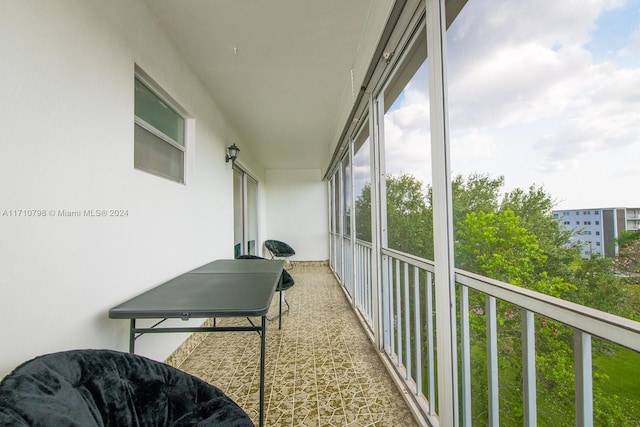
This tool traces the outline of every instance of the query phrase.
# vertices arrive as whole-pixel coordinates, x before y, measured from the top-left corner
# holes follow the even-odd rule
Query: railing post
[[[406,380],[410,380],[412,372],[411,361],[412,356],[411,347],[411,325],[410,320],[411,316],[410,309],[410,301],[409,268],[409,264],[405,262],[404,267],[404,317],[405,329],[404,327],[405,335],[405,376]]]
[[[454,427],[459,426],[458,400],[458,379],[456,315],[455,277],[454,272],[455,264],[453,246],[453,221],[451,173],[451,153],[450,153],[445,61],[446,55],[446,33],[445,0],[426,0],[426,23],[428,62],[430,114],[431,158],[433,193],[434,250],[436,289],[438,376],[438,414],[441,426]]]
[[[468,294],[468,286],[460,285],[460,312],[461,344],[462,370],[462,425],[468,427],[472,427],[471,408],[471,358],[470,335],[469,301]]]
[[[388,313],[386,306],[385,292],[389,287],[387,272],[388,267],[387,259],[382,253],[382,248],[387,247],[386,220],[386,194],[384,176],[385,167],[384,162],[384,96],[382,92],[376,99],[370,94],[369,103],[369,110],[372,114],[372,120],[369,121],[371,146],[370,152],[371,178],[371,227],[372,253],[371,272],[373,299],[373,324],[374,334],[378,349],[383,350],[385,345],[388,345]]]
[[[358,281],[357,268],[356,229],[355,200],[354,154],[354,143],[353,139],[350,139],[349,144],[349,155],[350,189],[350,194],[349,205],[350,214],[349,218],[350,222],[350,239],[351,243],[350,250],[350,263],[351,269],[350,273],[351,289],[352,294],[351,297],[352,305],[355,311],[360,296],[357,283]]]
[[[426,272],[427,279],[426,288],[426,307],[427,315],[426,320],[427,326],[428,366],[429,383],[428,386],[429,414],[434,416],[436,412],[435,403],[435,360],[434,344],[433,305],[433,293],[432,289],[433,285],[433,276],[431,272]]]
[[[495,427],[499,427],[499,404],[498,369],[497,330],[497,317],[496,300],[494,296],[486,295],[486,326],[488,385],[488,395],[489,413],[488,426]]]
[[[422,327],[420,306],[421,306],[419,273],[419,269],[414,266],[414,294],[415,308],[414,312],[415,332],[415,351],[416,369],[415,376],[416,388],[415,393],[418,397],[422,392],[422,353],[421,349],[422,345],[422,340],[421,333]]]
[[[395,299],[394,289],[397,284],[396,275],[394,274],[398,269],[397,265],[398,261],[391,257],[389,257],[389,261],[388,266],[389,275],[388,279],[389,285],[388,289],[389,289],[388,297],[389,317],[390,339],[389,344],[390,354],[395,354],[396,350],[396,321],[394,313]],[[397,266],[394,269],[394,264]]]
[[[523,373],[524,403],[524,423],[525,427],[533,427],[537,426],[536,380],[535,342],[534,313],[525,309],[521,309],[522,341],[522,367]]]
[[[397,258],[396,263],[395,271],[396,275],[395,298],[396,309],[395,316],[395,320],[397,332],[397,347],[396,351],[397,357],[397,366],[401,366],[403,357],[403,325],[401,311],[401,280],[400,269],[401,263]]]
[[[382,343],[380,343],[381,349],[389,353],[392,345],[392,337],[391,312],[390,308],[391,302],[391,298],[390,261],[391,263],[390,257],[382,254],[381,288],[382,322],[381,329],[382,327]]]
[[[575,377],[575,393],[576,427],[593,427],[593,392],[592,369],[592,359],[591,336],[581,331],[574,329],[574,355]]]

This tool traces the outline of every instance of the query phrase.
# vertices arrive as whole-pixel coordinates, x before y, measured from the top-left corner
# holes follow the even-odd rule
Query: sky
[[[447,32],[447,70],[449,105],[450,140],[453,175],[487,174],[493,177],[505,176],[504,191],[536,185],[544,188],[556,202],[556,209],[620,207],[640,207],[640,108],[640,0],[470,0]],[[386,167],[389,173],[407,172],[415,175],[426,184],[430,184],[428,78],[424,64],[385,116]]]

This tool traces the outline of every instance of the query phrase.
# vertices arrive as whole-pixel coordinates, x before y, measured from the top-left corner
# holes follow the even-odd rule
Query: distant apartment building
[[[588,258],[593,254],[599,254],[603,257],[614,257],[618,255],[617,239],[621,232],[640,230],[640,208],[629,208],[619,207],[617,208],[608,208],[561,210],[552,211],[553,215],[564,228],[574,233],[571,241],[579,243],[582,247],[582,258]]]

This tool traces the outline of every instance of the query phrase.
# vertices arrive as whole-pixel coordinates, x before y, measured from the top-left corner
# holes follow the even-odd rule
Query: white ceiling
[[[240,137],[237,145],[259,160],[266,169],[322,168],[327,166],[336,135],[344,125],[338,115],[342,103],[351,100],[351,72],[368,18],[373,0],[147,0],[147,4],[187,61],[209,90],[212,96]]]

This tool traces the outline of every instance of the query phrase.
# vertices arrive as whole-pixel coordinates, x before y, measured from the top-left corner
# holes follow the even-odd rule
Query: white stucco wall
[[[326,183],[322,181],[320,169],[306,169],[302,170],[266,170],[266,188],[268,203],[266,207],[266,234],[265,239],[272,239],[284,241],[294,248],[296,254],[291,260],[298,261],[321,261],[328,260],[328,211],[327,190]]]
[[[87,0],[2,0],[0,4],[0,178],[0,378],[23,361],[40,354],[75,348],[128,349],[128,321],[108,319],[108,311],[111,307],[174,276],[213,259],[233,257],[232,164],[224,162],[225,147],[238,140],[211,99],[140,0],[91,1]],[[134,63],[139,65],[195,118],[187,148],[186,186],[133,169],[133,139]],[[155,335],[142,338],[137,345],[137,352],[162,361],[185,339],[179,335]],[[127,217],[60,217],[60,210],[127,209]],[[21,209],[41,209],[47,216],[27,216]]]

